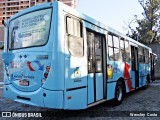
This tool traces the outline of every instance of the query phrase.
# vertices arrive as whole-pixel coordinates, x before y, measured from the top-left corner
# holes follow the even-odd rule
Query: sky
[[[124,34],[126,34],[128,30],[123,29],[128,27],[124,24],[127,23],[133,20],[134,19],[134,15],[138,15],[138,18],[142,18],[142,14],[143,10],[141,6],[138,1],[139,0],[78,0],[78,10],[83,13],[101,22],[110,27],[111,27],[116,30]],[[131,25],[134,27],[136,26],[136,23],[135,25],[133,21]]]

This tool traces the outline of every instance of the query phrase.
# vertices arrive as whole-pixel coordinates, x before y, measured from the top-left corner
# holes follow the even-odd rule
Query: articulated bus
[[[126,93],[128,93],[142,87],[146,88],[148,84],[154,80],[154,68],[156,57],[150,48],[124,35],[109,27],[108,27],[97,21],[60,2],[53,2],[35,6],[24,10],[14,15],[7,22],[3,21],[5,28],[5,45],[4,52],[2,55],[4,62],[4,97],[12,100],[31,105],[56,109],[75,110],[87,108],[112,99],[117,105],[121,103]]]

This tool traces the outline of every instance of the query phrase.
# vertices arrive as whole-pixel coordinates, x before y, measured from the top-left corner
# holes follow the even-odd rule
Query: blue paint
[[[140,86],[143,86],[143,77],[141,77],[142,76],[144,75],[142,71],[140,71],[140,81]]]
[[[90,104],[94,102],[94,74],[92,73],[88,75],[88,104]]]
[[[95,80],[96,78],[96,101],[98,101],[102,99],[103,99],[103,89],[104,91],[103,86],[103,74],[101,73],[96,73]]]
[[[35,61],[33,62],[37,63],[38,67],[39,65],[39,70],[43,71],[44,67],[44,63],[43,65],[39,62],[41,61]]]

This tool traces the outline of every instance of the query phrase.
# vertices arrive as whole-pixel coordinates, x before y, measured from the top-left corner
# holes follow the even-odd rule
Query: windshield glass
[[[44,45],[47,43],[49,34],[50,25],[51,19],[51,14],[52,10],[50,7],[49,9],[45,9],[33,12],[26,14],[23,15],[11,21],[9,25],[9,49],[15,49],[29,47]]]

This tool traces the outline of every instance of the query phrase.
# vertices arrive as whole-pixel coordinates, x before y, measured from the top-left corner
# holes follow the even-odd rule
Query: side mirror
[[[6,28],[7,24],[5,21],[6,20],[2,20],[2,23]]]

